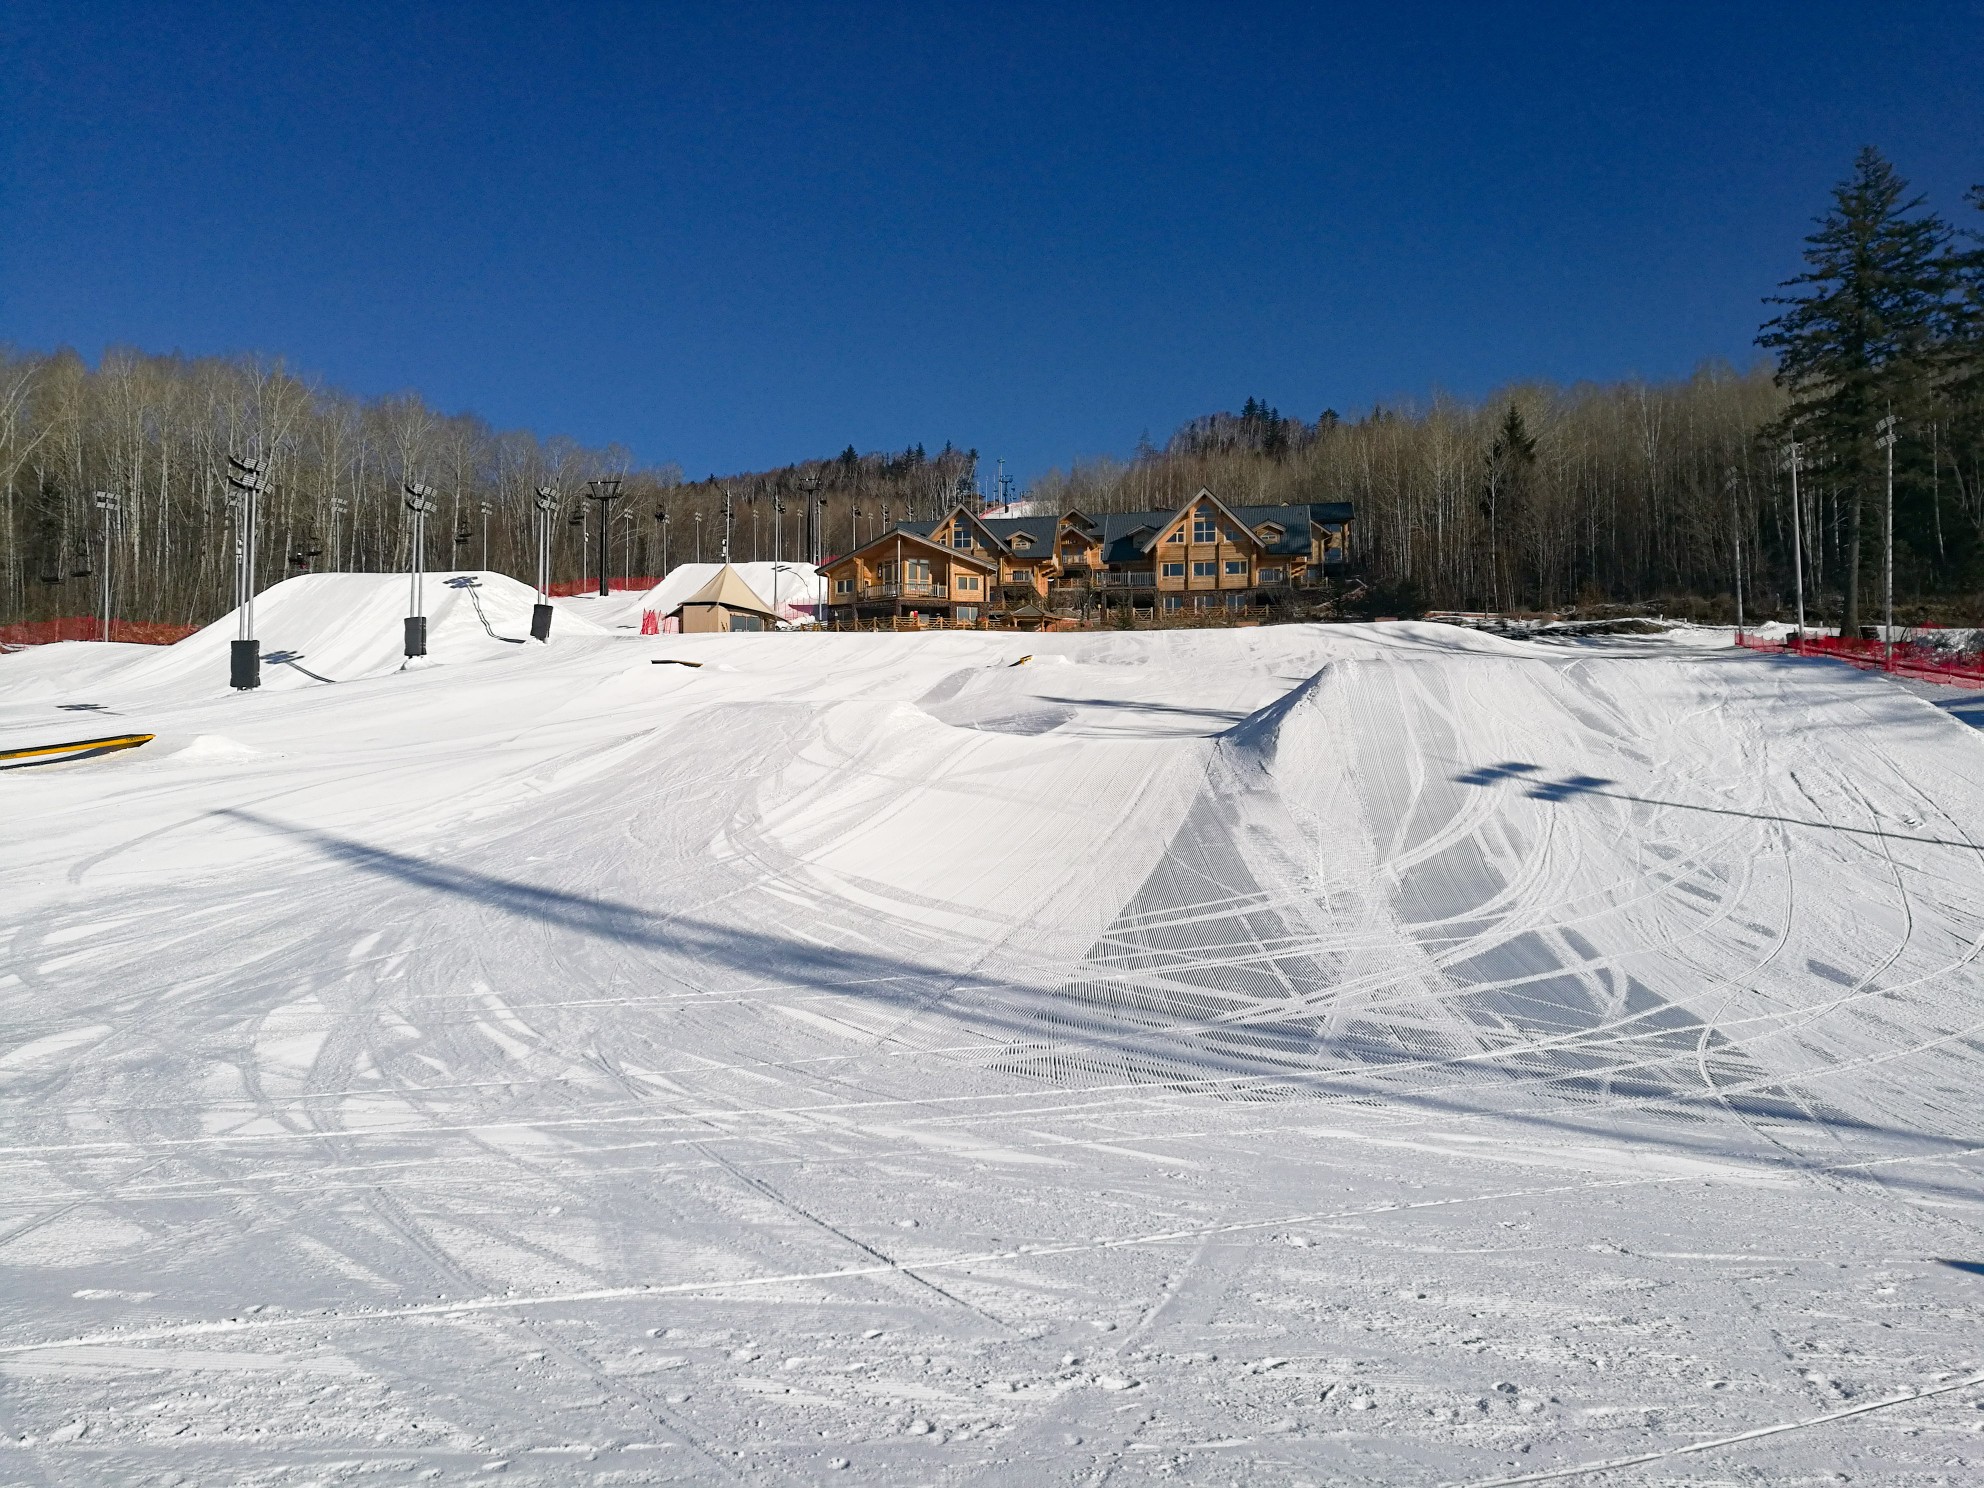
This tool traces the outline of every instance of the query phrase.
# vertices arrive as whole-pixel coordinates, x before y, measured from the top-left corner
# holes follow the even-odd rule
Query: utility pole
[[[405,506],[411,517],[410,608],[404,623],[404,655],[408,660],[426,655],[426,621],[423,600],[424,556],[424,537],[426,517],[435,507],[435,491],[430,487],[410,481],[402,484]]]
[[[1894,533],[1894,451],[1897,435],[1897,418],[1891,411],[1876,424],[1877,435],[1876,446],[1884,451],[1886,459],[1884,562],[1883,584],[1884,592],[1884,610],[1883,633],[1885,641],[1885,666],[1891,670],[1893,665],[1894,645],[1893,588]]]
[[[230,686],[237,690],[252,690],[259,687],[259,642],[254,633],[253,582],[259,497],[267,487],[267,458],[258,456],[243,458],[230,455],[228,483],[233,493],[229,501],[236,517],[236,586],[238,625],[237,638],[230,647]]]
[[[548,592],[552,551],[552,523],[560,499],[553,487],[541,486],[536,489],[534,500],[536,516],[537,559],[536,564],[537,598],[532,609],[531,636],[542,643],[548,643],[553,614]]]
[[[119,511],[119,497],[114,493],[99,491],[94,494],[95,505],[100,514],[102,549],[101,610],[101,640],[107,643],[110,639],[111,625],[112,595],[111,567],[113,552],[112,530]]]
[[[619,499],[622,480],[618,477],[599,477],[587,482],[587,499],[600,503],[600,510],[597,564],[598,596],[604,599],[610,595],[608,575],[612,503]]]
[[[1805,624],[1805,617],[1803,588],[1802,525],[1798,476],[1803,467],[1804,446],[1793,438],[1785,444],[1784,467],[1790,471],[1797,629],[1801,639]]]
[[[1727,469],[1725,476],[1725,486],[1729,496],[1732,524],[1731,530],[1736,612],[1736,637],[1740,646],[1744,631],[1743,580],[1740,526],[1737,501],[1738,478],[1734,467]]]

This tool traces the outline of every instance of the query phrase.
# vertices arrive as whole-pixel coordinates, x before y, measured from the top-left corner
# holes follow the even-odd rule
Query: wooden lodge
[[[935,521],[905,523],[823,566],[830,620],[840,624],[913,618],[962,625],[984,623],[1030,627],[1068,616],[1090,617],[1123,607],[1152,617],[1213,609],[1248,610],[1298,604],[1346,562],[1353,508],[1350,502],[1230,507],[1205,488],[1177,510],[1115,513],[1093,517],[1075,509],[1058,516],[984,517],[959,504]]]

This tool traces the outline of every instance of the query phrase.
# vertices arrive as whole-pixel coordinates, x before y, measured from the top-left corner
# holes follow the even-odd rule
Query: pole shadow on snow
[[[1381,1101],[1449,1116],[1498,1118],[1556,1133],[1591,1137],[1595,1120],[1611,1120],[1605,1131],[1625,1135],[1602,1110],[1582,1120],[1462,1098],[1461,1092],[1398,1088],[1384,1066],[1349,1048],[1310,1043],[1300,1051],[1243,1053],[1209,1046],[1184,1030],[1121,1021],[1105,1029],[1092,1019],[1074,1020],[1059,992],[879,954],[655,911],[615,900],[524,883],[462,866],[435,862],[230,807],[214,814],[304,841],[332,862],[576,934],[701,959],[732,972],[778,980],[793,990],[854,996],[905,1011],[935,1009],[992,1040],[1034,1050],[1059,1039],[1077,1048],[1077,1066],[1172,1093],[1262,1099],[1348,1099],[1365,1105]],[[1830,1110],[1823,1117],[1782,1100],[1763,1101],[1745,1113],[1743,1097],[1711,1089],[1671,1089],[1630,1096],[1621,1105],[1634,1117],[1699,1121],[1726,1111],[1824,1130],[1842,1130],[1906,1145],[1923,1159],[1961,1157],[1977,1149],[1974,1140],[1878,1125]],[[1728,1151],[1703,1128],[1698,1142],[1684,1128],[1641,1126],[1632,1127],[1630,1139],[1693,1155]],[[1885,1186],[1974,1200],[1975,1186],[1902,1175],[1885,1168],[1865,1175]],[[1786,1162],[1775,1154],[1766,1161],[1793,1171],[1810,1167],[1858,1177],[1854,1164]],[[1476,1092],[1487,1094],[1497,1073],[1521,1074],[1518,1050],[1518,1065],[1509,1070],[1478,1066]],[[1066,1084],[1010,1068],[1016,1078]],[[1547,1079],[1523,1088],[1556,1093]],[[1353,1063],[1318,1064],[1332,1053]]]
[[[1578,774],[1553,782],[1540,773],[1544,768],[1533,763],[1509,761],[1474,769],[1452,777],[1456,783],[1482,788],[1509,781],[1528,784],[1527,798],[1558,803],[1579,796],[1592,796],[1663,808],[1762,821],[1874,838],[1979,851],[1984,851],[1984,843],[1922,836],[1779,815],[1652,798],[1603,788],[1616,783],[1602,778]]]

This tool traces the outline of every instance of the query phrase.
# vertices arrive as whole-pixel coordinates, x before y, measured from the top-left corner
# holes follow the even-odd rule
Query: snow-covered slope
[[[0,1119],[5,1119],[0,1356],[11,1404],[0,1481],[505,1473],[510,1481],[1089,1482],[1449,1482],[1602,1481],[1964,1482],[1980,1461],[1978,1057],[1984,1050],[1984,736],[1881,678],[1824,662],[1630,640],[1545,647],[1424,624],[1088,635],[582,635],[338,686],[236,696],[154,658],[51,689],[51,661],[0,656],[0,736],[75,727],[77,702],[159,741],[118,757],[0,774]]]

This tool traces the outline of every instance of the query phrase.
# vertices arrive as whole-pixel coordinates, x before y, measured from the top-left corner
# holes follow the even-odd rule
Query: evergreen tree
[[[1487,519],[1494,591],[1492,604],[1499,609],[1507,604],[1510,591],[1507,556],[1508,534],[1518,526],[1525,504],[1527,476],[1536,459],[1536,440],[1528,431],[1520,410],[1512,401],[1485,458],[1486,469],[1481,502],[1482,515]]]
[[[1833,189],[1833,208],[1805,240],[1806,271],[1783,283],[1792,293],[1769,301],[1787,308],[1763,327],[1757,343],[1778,354],[1777,382],[1791,395],[1783,425],[1817,447],[1841,485],[1848,519],[1845,626],[1850,634],[1859,624],[1864,512],[1879,483],[1881,466],[1873,444],[1875,423],[1887,412],[1919,408],[1926,393],[1939,340],[1946,328],[1950,292],[1949,229],[1936,215],[1921,213],[1922,197],[1908,197],[1908,185],[1872,147],[1860,151],[1852,174]]]

